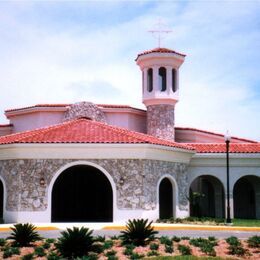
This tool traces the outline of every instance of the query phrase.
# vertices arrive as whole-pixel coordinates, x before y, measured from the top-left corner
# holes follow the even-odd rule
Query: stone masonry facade
[[[161,105],[162,104],[158,105],[151,105],[147,107],[147,133],[150,135],[156,136],[156,137],[169,140],[174,141],[175,138],[174,133],[175,133],[174,126],[174,105],[165,105],[167,104]]]
[[[136,209],[151,210],[155,209],[158,198],[156,198],[158,181],[163,176],[167,174],[174,178],[178,187],[178,199],[177,204],[181,210],[188,210],[188,202],[187,200],[188,188],[187,165],[182,163],[175,163],[162,161],[130,159],[94,159],[92,160],[87,160],[86,163],[90,162],[98,165],[106,170],[112,178],[116,187],[116,202],[118,209]],[[48,201],[47,197],[49,185],[54,175],[65,165],[69,163],[78,161],[80,160],[58,159],[23,159],[18,160],[10,160],[0,161],[0,175],[5,184],[7,197],[6,204],[6,210],[13,211],[41,211],[46,210]],[[40,183],[42,177],[45,181],[45,185],[41,186]]]

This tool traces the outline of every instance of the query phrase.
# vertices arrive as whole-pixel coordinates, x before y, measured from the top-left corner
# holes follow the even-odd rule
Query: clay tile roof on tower
[[[163,140],[149,135],[143,134],[118,127],[112,126],[99,122],[88,120],[90,119],[81,118],[56,125],[44,128],[23,132],[0,137],[0,144],[29,143],[104,143],[114,143],[137,144],[152,144],[184,149],[189,150],[195,150],[189,146],[185,144],[181,144],[171,141]]]
[[[172,53],[180,55],[184,57],[186,56],[186,55],[175,51],[167,48],[161,48],[160,47],[153,49],[149,50],[139,53],[136,59],[137,60],[140,56],[152,53]]]

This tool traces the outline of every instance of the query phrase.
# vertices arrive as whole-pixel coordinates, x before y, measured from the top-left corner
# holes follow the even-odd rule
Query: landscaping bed
[[[69,259],[96,260],[94,259],[107,260],[148,259],[156,259],[160,260],[177,259],[201,259],[226,259],[260,259],[260,236],[253,236],[246,240],[240,240],[235,237],[230,237],[226,239],[216,239],[215,237],[201,238],[177,237],[176,236],[170,237],[164,236],[158,237],[156,232],[147,220],[140,219],[127,222],[126,230],[122,231],[120,236],[108,237],[98,236],[96,237],[92,236],[92,231],[87,228],[74,228],[61,232],[61,236],[57,239],[45,239],[40,237],[32,224],[18,224],[13,227],[11,236],[7,239],[0,239],[0,259],[10,259],[14,260],[19,259],[25,260],[36,259],[40,260],[46,259],[50,260]]]

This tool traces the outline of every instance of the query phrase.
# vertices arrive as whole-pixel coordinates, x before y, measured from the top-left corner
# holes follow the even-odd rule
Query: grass
[[[260,227],[260,219],[232,219],[233,226],[237,226],[250,227]]]

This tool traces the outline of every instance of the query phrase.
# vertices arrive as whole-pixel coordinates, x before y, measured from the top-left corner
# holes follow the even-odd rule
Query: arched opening
[[[3,220],[3,216],[4,200],[4,188],[3,183],[0,179],[0,219]]]
[[[52,222],[108,222],[113,221],[113,196],[111,184],[106,176],[98,169],[92,166],[84,165],[75,165],[63,171],[56,180],[53,186],[52,193],[52,204],[51,215]]]
[[[177,87],[176,74],[176,70],[174,69],[172,69],[172,91],[175,92],[177,91]]]
[[[147,88],[148,92],[152,92],[153,90],[153,69],[151,68],[149,68],[147,72]]]
[[[166,91],[166,68],[162,67],[160,67],[159,70],[159,89],[162,91]]]
[[[206,176],[200,176],[195,179],[192,183],[190,187],[189,193],[190,207],[190,216],[199,217],[203,217],[224,218],[224,191],[222,183],[214,176],[204,175]]]
[[[160,182],[159,189],[159,218],[162,219],[167,219],[173,217],[173,189],[171,181],[167,178],[165,178]]]
[[[256,209],[260,207],[260,178],[255,176],[246,176],[241,178],[235,183],[233,191],[234,211],[234,217],[236,218],[247,219],[251,219],[260,218],[259,213]]]

